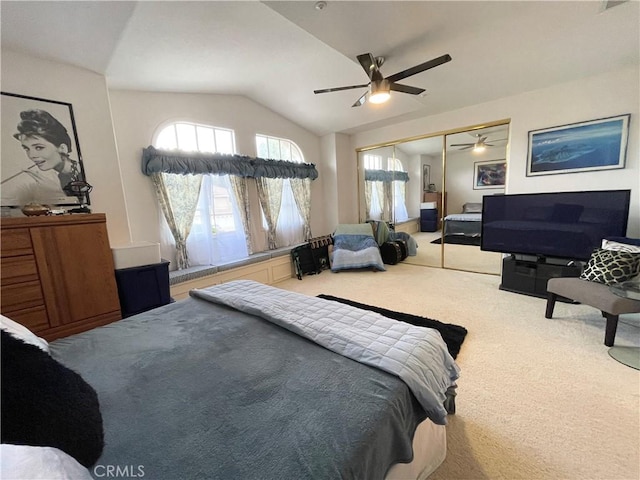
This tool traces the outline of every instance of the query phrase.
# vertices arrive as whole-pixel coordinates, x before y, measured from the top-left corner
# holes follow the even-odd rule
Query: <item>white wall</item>
[[[113,116],[113,121],[121,163],[123,184],[128,206],[133,241],[159,241],[159,207],[155,199],[151,182],[141,171],[141,150],[152,143],[154,135],[160,126],[169,122],[182,120],[234,129],[238,154],[256,156],[255,133],[290,139],[300,147],[306,162],[316,164],[321,174],[327,169],[320,162],[320,141],[318,137],[249,99],[240,96],[123,91],[111,90],[110,94]],[[320,178],[312,183],[312,204],[311,227],[314,235],[323,234],[326,230],[322,199],[324,193]]]
[[[352,150],[395,140],[505,119],[511,119],[506,193],[514,193],[616,189],[632,189],[628,236],[640,237],[640,118],[640,72],[637,66],[614,71],[609,73],[517,95],[437,115],[430,116],[352,135]],[[617,115],[631,113],[628,149],[625,169],[530,177],[525,176],[529,131],[554,126]]]
[[[87,70],[31,57],[3,49],[1,70],[2,78],[2,90],[6,92],[71,103],[73,110],[80,147],[87,181],[94,187],[90,196],[92,212],[106,214],[109,238],[111,245],[129,243],[130,236],[125,199],[121,181],[117,150],[114,138],[108,95],[104,77]]]

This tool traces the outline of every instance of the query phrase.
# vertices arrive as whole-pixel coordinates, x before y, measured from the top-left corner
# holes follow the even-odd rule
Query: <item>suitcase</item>
[[[395,241],[398,245],[400,248],[401,252],[401,256],[400,261],[404,261],[407,258],[408,254],[408,248],[406,242],[403,240],[395,240]]]
[[[384,264],[396,265],[401,260],[402,256],[402,252],[401,248],[396,241],[382,243],[380,247],[381,256]]]

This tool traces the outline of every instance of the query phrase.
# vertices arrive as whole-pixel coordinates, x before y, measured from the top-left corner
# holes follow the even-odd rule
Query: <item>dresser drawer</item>
[[[14,229],[3,229],[0,238],[0,255],[3,257],[32,254],[33,252],[30,234],[28,229],[24,228],[18,228]]]
[[[2,285],[0,303],[2,313],[9,317],[8,312],[34,307],[42,306],[44,303],[41,287],[37,280],[32,282],[27,282],[10,285]]]
[[[43,331],[49,328],[47,313],[44,306],[30,308],[16,311],[6,316],[12,320],[23,325],[33,332],[36,333]]]
[[[9,285],[13,284],[39,280],[37,266],[34,255],[20,255],[22,256],[10,257],[2,257],[0,262],[1,270],[1,285]]]

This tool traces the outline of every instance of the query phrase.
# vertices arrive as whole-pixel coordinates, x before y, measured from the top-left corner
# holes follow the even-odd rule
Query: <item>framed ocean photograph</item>
[[[624,168],[626,154],[630,114],[599,119],[539,130],[529,131],[527,170],[526,175],[531,176],[583,172],[588,171],[616,169]]]
[[[506,162],[505,158],[500,160],[495,160],[476,162],[474,164],[474,179],[473,188],[474,190],[487,189],[496,189],[505,187],[506,171]]]
[[[75,206],[89,203],[86,181],[72,106],[70,103],[5,92],[1,92],[1,140],[0,181],[1,207],[18,207],[32,202],[55,206]],[[80,196],[78,190],[85,191]]]

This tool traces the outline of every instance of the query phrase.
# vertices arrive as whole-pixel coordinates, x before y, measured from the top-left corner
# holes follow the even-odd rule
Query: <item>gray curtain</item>
[[[186,245],[186,241],[190,232],[199,197],[202,178],[200,175],[179,175],[163,173],[155,173],[150,176],[155,188],[156,196],[176,244],[176,263],[177,269],[189,268],[189,260]]]
[[[206,174],[229,175],[257,178],[261,177],[274,178],[309,178],[313,180],[319,176],[314,164],[303,163],[279,160],[275,160],[232,154],[193,152],[165,151],[150,146],[143,149],[142,162],[142,173],[148,175],[161,172],[179,174]]]

